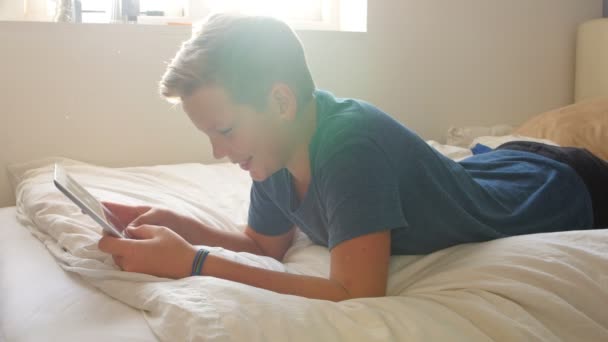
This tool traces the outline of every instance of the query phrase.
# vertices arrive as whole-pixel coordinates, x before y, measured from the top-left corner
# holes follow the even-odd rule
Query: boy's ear
[[[297,111],[297,100],[295,94],[287,84],[283,83],[275,83],[272,88],[270,94],[271,107],[276,114],[282,119],[291,121],[295,119]]]

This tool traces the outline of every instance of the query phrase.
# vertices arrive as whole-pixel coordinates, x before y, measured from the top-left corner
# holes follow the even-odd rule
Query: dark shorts
[[[495,149],[506,149],[530,152],[538,154],[568,165],[581,177],[587,188],[591,196],[593,210],[594,228],[608,228],[608,162],[597,157],[587,150],[582,148],[566,147],[558,147],[535,142],[521,141],[514,141],[500,145]]]

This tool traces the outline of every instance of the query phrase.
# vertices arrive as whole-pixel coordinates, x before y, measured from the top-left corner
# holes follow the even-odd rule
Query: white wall
[[[22,1],[0,1],[0,18],[3,20],[21,20],[24,15],[24,5]]]
[[[571,103],[573,99],[575,32],[579,23],[602,15],[602,0],[459,0],[370,0],[368,6],[369,20],[367,33],[300,32],[317,85],[341,96],[357,97],[373,102],[428,139],[441,139],[449,125],[487,125],[499,123],[518,124],[532,114]],[[6,187],[5,164],[52,155],[58,155],[111,166],[211,160],[208,143],[189,123],[179,108],[174,110],[157,96],[156,85],[167,61],[173,56],[181,41],[189,37],[189,29],[182,27],[158,27],[130,25],[83,25],[6,22],[0,24],[0,147],[0,190]],[[0,196],[0,206],[9,204],[13,196],[4,189]]]
[[[427,138],[441,139],[450,125],[487,125],[499,123],[518,124],[533,114],[573,102],[575,41],[577,25],[591,18],[600,17],[602,13],[602,1],[598,0],[469,0],[451,1],[431,0],[405,1],[369,1],[369,32],[362,36],[333,35],[320,38],[317,33],[302,32],[303,39],[308,48],[310,61],[319,86],[331,88],[341,95],[361,97],[376,103]]]

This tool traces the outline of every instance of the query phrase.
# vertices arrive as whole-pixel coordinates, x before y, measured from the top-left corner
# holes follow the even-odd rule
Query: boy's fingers
[[[157,231],[159,227],[152,225],[143,225],[139,226],[131,226],[127,227],[126,231],[127,231],[130,238],[141,240],[150,239],[154,238]]]
[[[123,257],[114,255],[112,257],[114,261],[114,263],[122,269],[122,267]]]
[[[137,227],[146,224],[154,222],[153,217],[154,219],[155,213],[153,212],[147,212],[137,217],[133,220],[130,222],[128,226],[133,227]]]
[[[108,235],[104,235],[100,240],[98,244],[98,248],[103,252],[114,255],[112,256],[131,258],[138,249],[142,247],[142,245],[148,243],[143,239],[121,238],[116,238],[112,236]]]
[[[135,227],[143,225],[156,225],[166,221],[165,211],[156,209],[149,208],[149,210],[145,212],[133,220],[127,225],[131,226],[135,226]]]
[[[115,256],[123,256],[127,254],[130,247],[130,240],[126,239],[116,238],[110,235],[104,234],[102,238],[99,240],[98,245],[99,250],[106,253],[111,254]]]
[[[119,220],[125,224],[130,223],[138,217],[150,210],[150,207],[146,206],[133,206],[111,202],[102,201],[102,203],[113,215],[117,216]]]
[[[135,215],[140,215],[144,213],[149,210],[150,210],[150,206],[136,206],[123,204],[114,202],[102,201],[101,203],[113,212],[120,213]]]

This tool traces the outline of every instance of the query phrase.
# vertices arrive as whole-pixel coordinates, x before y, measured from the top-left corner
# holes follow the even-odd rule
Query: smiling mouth
[[[249,170],[251,165],[251,161],[253,157],[249,157],[249,158],[243,161],[239,162],[238,163],[241,168],[246,171],[248,171]]]

